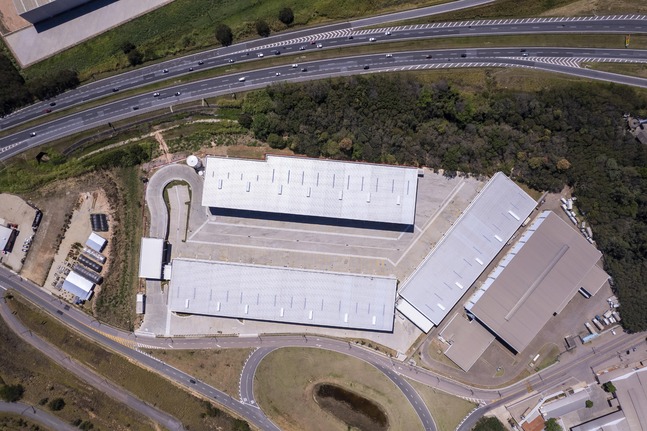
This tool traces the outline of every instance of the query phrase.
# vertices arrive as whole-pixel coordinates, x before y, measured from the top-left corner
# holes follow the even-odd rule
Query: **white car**
[[[281,76],[281,73],[280,72],[276,72],[275,75],[276,76]]]
[[[263,53],[260,53],[256,56],[260,58],[264,57],[264,54]]]
[[[160,95],[160,93],[159,92],[155,92],[154,94],[153,92],[153,97],[159,97]]]
[[[296,68],[300,65],[297,64],[292,64],[292,68]]]
[[[245,79],[245,77],[242,77],[237,80],[240,82],[245,82],[246,77]]]
[[[392,34],[391,31],[389,31],[385,32],[386,37],[387,36],[390,36]]]
[[[392,58],[393,56],[393,55],[389,53],[390,54],[386,54],[386,58]]]
[[[323,46],[323,45],[319,43],[319,44],[316,45],[317,48],[322,48]]]
[[[370,39],[369,37],[369,42],[375,42],[376,40],[376,38],[372,37]]]

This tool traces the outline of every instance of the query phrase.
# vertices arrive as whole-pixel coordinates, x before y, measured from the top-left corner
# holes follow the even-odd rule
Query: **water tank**
[[[188,166],[193,168],[197,170],[201,168],[202,164],[200,160],[197,156],[193,155],[191,155],[187,157],[187,161],[186,161]]]

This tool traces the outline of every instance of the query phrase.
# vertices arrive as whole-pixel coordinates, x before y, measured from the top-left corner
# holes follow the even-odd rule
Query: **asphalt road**
[[[47,101],[37,103],[13,113],[0,120],[0,129],[6,130],[31,120],[48,116],[47,110],[55,111],[98,100],[122,91],[156,83],[169,82],[173,79],[198,71],[229,66],[229,61],[261,62],[263,58],[273,55],[272,50],[280,51],[282,55],[291,54],[307,55],[309,51],[318,50],[317,45],[310,43],[316,41],[322,44],[322,49],[367,44],[372,37],[376,43],[387,41],[399,41],[445,37],[521,34],[538,34],[553,33],[564,34],[603,33],[624,33],[638,34],[647,32],[647,22],[644,16],[628,15],[623,17],[551,18],[535,18],[512,20],[496,20],[443,23],[365,30],[357,30],[353,23],[339,24],[287,33],[265,39],[260,39],[188,56],[137,69],[79,87]],[[356,22],[379,19],[383,23],[389,21],[392,15],[370,18]],[[435,7],[456,7],[461,1]],[[420,9],[402,13],[411,14],[420,13]],[[178,99],[171,99],[167,106],[177,103]],[[191,100],[185,96],[180,101]],[[258,53],[263,53],[264,57],[258,57]],[[200,99],[200,94],[192,99]],[[130,112],[125,118],[135,114]],[[6,146],[0,142],[0,148]],[[387,37],[386,30],[391,33]]]
[[[108,381],[102,376],[84,365],[72,359],[68,355],[31,332],[12,313],[4,301],[0,301],[0,315],[11,329],[21,338],[60,366],[103,393],[120,402],[152,420],[170,430],[178,430],[183,429],[181,422],[172,416],[144,402],[126,390]],[[57,426],[51,429],[62,429]]]
[[[0,412],[19,416],[41,425],[47,429],[59,431],[78,431],[79,427],[74,427],[68,423],[49,413],[41,409],[21,402],[11,403],[0,401]]]
[[[305,346],[323,348],[351,355],[372,364],[381,369],[391,369],[394,373],[410,378],[447,393],[485,403],[492,407],[526,394],[529,386],[537,391],[560,385],[573,376],[591,382],[595,379],[590,370],[594,366],[616,356],[618,351],[630,350],[634,347],[644,348],[645,334],[620,334],[590,351],[586,350],[574,360],[561,362],[537,374],[504,388],[477,388],[445,377],[422,368],[397,362],[373,350],[354,344],[324,337],[296,336],[228,337],[196,338],[143,338],[100,323],[76,308],[69,307],[31,283],[21,279],[4,268],[0,268],[0,289],[13,288],[43,309],[90,338],[177,382],[190,390],[195,390],[236,412],[261,429],[276,430],[276,426],[268,420],[257,407],[239,401],[201,382],[190,384],[191,376],[105,336],[107,334],[139,348],[192,349],[265,347],[272,348]],[[478,419],[475,414],[465,422]],[[467,430],[468,426],[464,424],[462,429]]]
[[[391,380],[402,392],[416,412],[424,430],[431,431],[436,431],[437,428],[433,418],[428,408],[420,396],[410,384],[401,375],[397,373],[390,367],[385,366],[381,364],[375,364],[369,361],[364,361],[374,366]],[[255,406],[257,405],[254,395],[254,379],[257,368],[266,356],[277,349],[279,347],[262,347],[255,350],[246,362],[241,374],[240,385],[240,397],[241,401],[249,404]],[[308,347],[312,348],[322,348],[315,338],[315,344]],[[296,346],[301,347],[305,344],[301,342]],[[301,337],[299,341],[304,341]]]
[[[146,112],[169,108],[176,104],[216,96],[265,87],[273,83],[287,81],[294,82],[365,73],[388,72],[453,67],[527,67],[634,86],[647,87],[647,79],[604,72],[575,66],[576,61],[647,61],[647,50],[619,49],[527,47],[523,53],[519,48],[479,48],[392,52],[295,63],[227,75],[179,85],[162,90],[157,98],[152,94],[142,94],[111,102],[60,118],[0,139],[0,160],[5,160],[29,148],[88,129],[99,127]],[[37,133],[32,138],[29,133]]]

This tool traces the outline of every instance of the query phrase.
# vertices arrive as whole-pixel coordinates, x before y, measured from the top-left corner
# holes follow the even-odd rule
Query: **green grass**
[[[420,395],[430,411],[439,431],[454,431],[457,427],[463,418],[477,406],[476,404],[431,388],[414,380],[408,379],[408,381]]]
[[[645,78],[647,78],[647,64],[639,64],[617,63],[587,63],[582,66],[589,68],[597,70],[625,75],[635,76]]]
[[[107,350],[90,340],[68,329],[46,314],[41,312],[15,295],[10,304],[24,324],[34,332],[59,348],[75,359],[91,368],[109,380],[129,391],[139,398],[179,419],[188,430],[200,430],[233,429],[234,418],[224,413],[217,417],[202,417],[205,407],[202,400],[154,373],[138,366],[121,356]]]
[[[60,367],[21,339],[6,325],[0,317],[0,377],[8,384],[21,384],[25,389],[22,401],[27,404],[38,406],[42,400],[62,397],[66,402],[65,408],[56,412],[49,412],[67,422],[79,419],[83,421],[91,421],[96,429],[115,430],[153,430],[152,425],[148,419],[83,382],[71,373]],[[0,415],[0,429],[5,430],[34,429],[27,427],[21,428],[19,423],[4,415]],[[43,328],[49,325],[50,321],[34,320],[34,325]],[[15,299],[10,301],[11,307],[17,303]],[[48,410],[45,405],[41,409]]]
[[[295,15],[294,27],[309,25],[440,3],[446,0],[357,0],[340,2],[336,0],[239,0],[235,1],[215,0],[175,0],[169,4],[41,62],[26,69],[25,74],[30,77],[43,76],[54,70],[71,69],[77,70],[82,81],[128,68],[127,58],[119,48],[125,42],[131,42],[144,54],[147,60],[155,60],[216,46],[215,29],[217,23],[224,22],[232,28],[236,42],[255,36],[254,22],[258,19],[265,19],[274,32],[287,29],[278,19],[278,12],[283,7],[291,7]]]
[[[248,133],[247,131],[235,121],[231,120],[222,120],[217,122],[199,123],[200,122],[188,123],[164,132],[164,136],[170,152],[174,152],[187,151],[194,152],[204,147],[223,145],[230,145],[235,143],[235,136]]]
[[[260,407],[280,428],[287,431],[296,430],[322,431],[347,430],[346,426],[318,407],[313,398],[312,390],[316,384],[324,382],[339,385],[376,403],[388,414],[390,429],[397,430],[419,430],[422,425],[411,405],[401,392],[386,376],[370,365],[358,359],[338,353],[320,349],[302,348],[283,348],[273,352],[262,361],[258,369],[254,383],[255,396]]]

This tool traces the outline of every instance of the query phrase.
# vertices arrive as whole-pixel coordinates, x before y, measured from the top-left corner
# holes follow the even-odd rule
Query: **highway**
[[[264,87],[277,82],[295,82],[364,73],[391,72],[454,67],[518,67],[531,68],[647,88],[647,79],[616,74],[578,67],[581,61],[647,62],[647,50],[619,49],[528,47],[523,52],[518,48],[481,48],[403,51],[388,51],[384,53],[360,55],[313,61],[306,61],[236,73],[173,86],[160,91],[158,97],[150,93],[132,96],[87,109],[5,137],[0,139],[0,160],[6,160],[27,149],[82,131],[102,126],[143,113],[166,109],[180,103]]]
[[[172,84],[173,79],[184,77],[195,72],[218,68],[230,69],[231,62],[257,62],[261,68],[264,59],[275,55],[272,51],[280,51],[281,55],[294,54],[300,57],[290,56],[296,62],[310,52],[322,49],[356,46],[375,43],[449,37],[524,34],[551,34],[626,33],[636,34],[647,33],[647,17],[638,15],[628,15],[620,17],[557,18],[535,18],[511,20],[489,20],[405,26],[380,29],[358,30],[354,23],[339,24],[287,33],[265,39],[260,39],[200,53],[133,70],[108,78],[90,83],[64,93],[51,100],[36,103],[13,113],[0,120],[0,129],[6,130],[34,119],[46,116],[48,109],[53,112],[116,95],[123,91],[157,83]],[[185,94],[160,105],[167,106],[212,95],[207,92],[190,94]],[[628,61],[633,58],[628,51],[617,58]],[[0,149],[16,141],[4,141],[0,143]],[[120,118],[126,118],[137,113],[129,112]],[[42,143],[47,142],[40,138],[32,141]],[[18,139],[29,135],[26,131]],[[359,20],[360,25],[367,20]],[[257,57],[262,52],[264,57]]]

